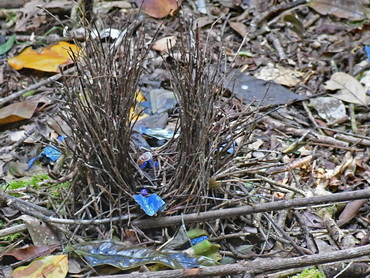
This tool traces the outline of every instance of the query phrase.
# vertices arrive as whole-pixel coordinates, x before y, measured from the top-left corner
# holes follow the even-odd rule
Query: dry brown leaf
[[[23,215],[17,218],[20,219],[24,221],[26,225],[30,235],[32,239],[33,244],[36,246],[51,245],[56,244],[60,244],[61,240],[64,236],[62,233],[53,228],[42,221],[33,217],[27,215]]]
[[[157,18],[161,18],[165,17],[169,15],[173,16],[176,11],[181,5],[182,0],[136,0],[136,2],[139,8],[141,8],[143,12],[152,17]]]
[[[57,255],[55,256],[49,256],[40,258],[34,261],[27,266],[23,266],[19,267],[12,272],[12,277],[17,278],[34,278],[38,277],[59,278],[65,278],[68,271],[68,255]]]
[[[53,244],[55,245],[34,246],[30,246],[9,251],[3,254],[5,256],[12,256],[21,261],[21,260],[25,260],[32,257],[43,256],[45,256],[51,254],[59,245],[57,244]]]
[[[278,64],[275,66],[271,63],[261,69],[260,73],[255,74],[255,77],[260,79],[267,80],[272,80],[279,84],[284,85],[290,87],[296,86],[300,81],[300,77],[302,77],[303,73],[293,70],[289,68],[278,65]]]
[[[339,227],[342,226],[347,223],[357,215],[359,210],[367,201],[367,199],[362,199],[360,200],[356,200],[352,201],[346,205],[345,209],[342,212],[338,218],[337,224]]]
[[[328,15],[326,14],[334,15],[341,18],[346,18],[353,21],[358,21],[370,18],[369,17],[369,13],[364,4],[368,4],[367,1],[359,0],[308,0],[308,5],[314,9],[319,13],[323,15]]]
[[[32,49],[32,47],[28,47],[24,50],[17,56],[8,59],[8,64],[17,71],[23,68],[29,68],[47,72],[59,72],[59,67],[62,65],[68,65],[74,63],[71,57],[72,51],[77,58],[79,49],[76,45],[72,44],[62,41],[51,45],[38,51]]]
[[[0,125],[2,125],[20,121],[26,119],[30,119],[33,115],[36,109],[39,102],[40,101],[34,100],[27,100],[25,101],[11,104],[0,109]]]
[[[243,37],[245,37],[248,31],[247,27],[246,26],[246,25],[240,22],[229,22],[230,27],[240,35]]]

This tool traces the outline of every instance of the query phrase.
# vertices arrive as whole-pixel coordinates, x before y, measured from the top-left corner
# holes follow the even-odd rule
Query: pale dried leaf
[[[255,77],[265,80],[272,80],[279,84],[284,85],[290,87],[296,86],[300,81],[300,77],[304,75],[300,72],[296,71],[289,68],[278,65],[274,66],[273,64],[269,64],[263,68],[262,69],[259,73],[255,74]]]
[[[367,92],[363,85],[356,79],[350,75],[343,72],[337,72],[332,75],[330,80],[324,84],[325,89],[330,90],[340,90],[332,96],[347,102],[362,105],[366,105],[370,103],[370,97],[367,96]]]
[[[169,37],[162,38],[153,43],[152,49],[156,50],[160,52],[167,52],[175,45],[177,40],[176,36],[167,36]]]
[[[368,12],[365,5],[367,1],[355,0],[312,0],[308,2],[308,5],[314,9],[319,13],[323,15],[334,15],[341,18],[346,18],[353,21],[358,21],[370,18],[369,17]]]
[[[36,246],[59,244],[61,243],[61,238],[63,238],[63,235],[59,232],[56,231],[56,229],[52,228],[48,225],[42,221],[33,217],[27,215],[23,215],[18,218],[24,221],[26,225],[32,239],[33,244]]]

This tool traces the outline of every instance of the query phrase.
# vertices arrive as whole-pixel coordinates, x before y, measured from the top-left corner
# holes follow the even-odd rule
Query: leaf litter
[[[129,251],[133,254],[140,249],[146,254],[140,262],[132,265],[134,270],[145,269],[159,275],[170,275],[171,271],[147,259],[161,259],[160,251],[167,242],[181,237],[181,244],[172,244],[170,251],[179,252],[180,268],[191,267],[183,263],[196,254],[200,243],[208,262],[221,263],[215,273],[237,274],[242,269],[252,274],[268,273],[262,266],[265,257],[278,263],[270,272],[277,274],[288,267],[297,275],[302,271],[290,263],[308,253],[314,263],[318,252],[321,256],[328,252],[326,262],[332,262],[332,257],[349,259],[348,247],[358,251],[358,256],[366,254],[368,227],[369,149],[367,76],[369,64],[364,46],[370,44],[366,31],[368,14],[362,1],[257,1],[211,2],[197,1],[196,5],[162,0],[157,11],[143,6],[141,11],[150,15],[144,22],[145,32],[141,34],[149,49],[137,81],[120,92],[132,92],[124,96],[132,100],[124,110],[114,103],[128,100],[111,93],[118,89],[103,82],[106,75],[113,84],[131,84],[119,81],[115,66],[125,60],[114,60],[114,53],[105,47],[127,36],[125,57],[130,57],[128,50],[138,46],[140,18],[131,20],[138,25],[122,25],[130,21],[126,13],[139,11],[140,4],[124,2],[117,10],[94,4],[94,11],[106,26],[94,31],[94,38],[83,43],[99,47],[89,53],[88,60],[78,61],[69,55],[63,63],[76,64],[62,79],[60,75],[49,81],[50,74],[28,69],[11,70],[6,64],[7,59],[17,56],[24,47],[13,42],[14,35],[18,44],[21,40],[40,48],[33,38],[32,31],[45,47],[48,32],[47,19],[59,26],[68,8],[53,10],[54,18],[35,6],[36,1],[19,8],[17,18],[2,27],[8,36],[1,69],[1,100],[35,84],[41,84],[29,92],[48,98],[48,103],[35,100],[21,93],[6,107],[3,103],[0,158],[0,173],[3,183],[0,198],[12,212],[0,211],[5,217],[1,223],[4,246],[21,250],[23,239],[34,245],[44,245],[49,238],[67,238],[76,249],[79,243],[89,246],[89,239],[96,240],[96,250],[105,254],[99,247],[108,238],[121,238],[109,250],[130,242]],[[314,206],[278,208],[266,215],[270,205],[321,197],[329,197],[324,211]],[[134,200],[134,194],[144,200],[150,196],[159,197],[166,206],[147,217]],[[27,164],[49,146],[57,147],[61,155],[56,161],[39,160],[26,172]],[[91,109],[90,118],[80,114],[77,126],[68,121],[74,103],[79,103],[81,111]],[[54,42],[70,39],[65,30],[54,29]],[[236,210],[249,205],[263,209],[258,213],[240,214]],[[21,264],[26,265],[35,260],[32,256],[10,264],[16,274]],[[118,29],[116,36],[101,36],[101,44],[94,44],[100,31]],[[344,268],[339,263],[337,273],[325,265],[321,268],[326,277],[333,277]],[[33,216],[33,229],[38,237],[25,229],[22,222]],[[51,261],[40,261],[52,271],[56,267],[55,256],[47,256]],[[361,270],[361,263],[356,260],[345,270],[354,273]],[[187,233],[195,228],[204,231],[196,235],[202,242],[193,241]],[[207,266],[200,270],[196,264],[193,269],[180,275],[207,273]],[[63,88],[73,76],[82,77],[82,82]],[[78,267],[73,267],[73,273],[83,271],[84,260],[76,257]],[[48,174],[48,178],[30,182],[34,173]],[[348,196],[347,203],[336,202],[342,192]],[[84,28],[79,40],[84,40],[91,29]],[[224,217],[223,212],[236,208],[232,217]],[[114,133],[122,130],[126,132],[132,128],[130,132],[114,138]],[[253,259],[261,259],[260,267],[253,267]],[[224,69],[219,80],[215,73],[225,65]],[[47,7],[58,7],[58,1],[51,1]],[[105,263],[112,266],[113,258],[105,257]],[[194,21],[184,19],[184,14],[192,14]],[[24,130],[17,139],[10,135]],[[206,93],[211,91],[218,96],[214,99]],[[201,49],[207,49],[206,56],[199,55]],[[57,136],[67,136],[63,142],[57,140]],[[154,6],[158,4],[155,0],[145,2]],[[166,220],[176,223],[167,228]],[[65,277],[67,272],[63,270],[58,277]],[[25,185],[15,186],[23,178]],[[242,265],[241,260],[248,260],[248,266]],[[32,62],[38,54],[30,53]],[[92,255],[90,248],[83,256]],[[106,55],[101,61],[96,55]],[[69,102],[64,99],[67,94],[71,97]],[[78,28],[70,26],[71,33]],[[91,152],[98,154],[93,160]],[[126,262],[135,258],[129,255]],[[10,265],[3,260],[0,265]],[[300,260],[302,267],[307,260]],[[143,97],[137,98],[138,90]]]

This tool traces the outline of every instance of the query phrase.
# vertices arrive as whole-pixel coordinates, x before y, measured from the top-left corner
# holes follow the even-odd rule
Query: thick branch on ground
[[[330,195],[304,198],[300,198],[281,201],[268,203],[252,206],[245,206],[234,208],[198,213],[176,216],[139,220],[133,221],[134,225],[142,229],[169,226],[185,223],[190,223],[218,219],[223,219],[248,214],[272,211],[276,211],[290,208],[333,203],[347,201],[370,198],[370,189],[351,192],[338,193]],[[55,223],[71,225],[89,225],[100,224],[128,220],[138,217],[138,214],[124,215],[112,218],[83,220],[67,219],[63,219],[47,216],[54,213],[44,208],[13,197],[0,190],[0,201],[6,202],[12,208],[20,210],[24,214],[32,216],[49,223]]]
[[[370,198],[370,189],[369,189],[350,192],[339,193],[330,195],[293,199],[273,202],[251,206],[245,206],[220,210],[204,212],[205,213],[197,213],[175,216],[150,219],[138,220],[134,221],[132,224],[142,229],[170,226],[184,223],[188,223],[219,219],[223,219],[248,214],[272,211],[276,211],[290,208],[331,203],[354,200]]]
[[[24,214],[31,215],[31,213],[38,213],[44,216],[55,216],[55,213],[45,208],[29,202],[23,200],[9,195],[4,192],[4,191],[0,190],[0,202],[5,202],[8,206],[12,208],[20,211],[24,213]]]
[[[312,255],[293,258],[279,259],[273,259],[275,260],[267,259],[262,261],[254,262],[243,261],[239,263],[226,265],[201,268],[178,270],[161,271],[155,272],[135,273],[119,275],[104,276],[100,276],[100,278],[158,278],[201,277],[228,275],[247,273],[255,275],[275,271],[273,272],[297,267],[312,266],[332,262],[336,262],[359,257],[370,254],[370,246],[363,246],[365,247],[360,247],[323,254]]]

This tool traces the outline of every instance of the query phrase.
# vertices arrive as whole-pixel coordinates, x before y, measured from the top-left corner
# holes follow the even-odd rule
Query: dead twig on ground
[[[350,192],[338,193],[330,195],[301,198],[280,201],[267,203],[251,206],[245,206],[201,213],[197,213],[175,216],[150,219],[136,220],[132,222],[132,224],[142,229],[170,226],[185,223],[200,222],[209,220],[229,218],[247,214],[271,211],[276,211],[290,208],[305,207],[315,205],[326,204],[361,199],[370,198],[370,189],[361,190]]]
[[[0,107],[9,102],[16,99],[17,98],[30,91],[35,90],[43,86],[56,81],[62,77],[64,75],[72,74],[76,69],[77,68],[73,67],[69,69],[68,69],[62,74],[60,73],[55,75],[36,83],[31,85],[26,88],[21,90],[6,97],[2,98],[0,98]]]

